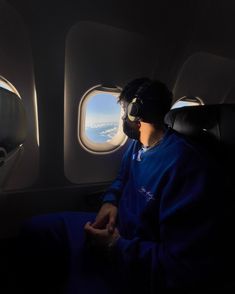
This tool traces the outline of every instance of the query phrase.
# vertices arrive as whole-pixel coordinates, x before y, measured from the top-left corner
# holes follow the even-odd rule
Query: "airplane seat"
[[[189,137],[194,140],[203,142],[210,150],[209,151],[214,154],[226,170],[227,175],[232,181],[233,173],[233,165],[235,162],[235,155],[234,151],[235,145],[235,104],[216,104],[214,105],[191,106],[173,109],[165,115],[165,122],[167,126],[184,135]],[[226,183],[232,187],[232,182]]]
[[[3,88],[0,88],[0,152],[0,192],[3,190],[7,180],[10,176],[11,172],[14,168],[21,156],[23,151],[23,145],[22,145],[26,138],[27,130],[27,126],[26,115],[23,103],[21,99],[14,93]]]
[[[22,145],[26,138],[27,130],[27,126],[26,115],[22,100],[15,94],[5,89],[0,87],[0,196],[1,198],[1,193],[4,189],[5,185],[11,174],[14,170],[18,161],[21,157],[23,151],[23,147]],[[0,239],[0,257],[1,261],[0,270],[0,275],[4,277],[6,271],[5,270],[8,266],[8,260],[11,249],[14,244],[15,240],[7,239]],[[5,278],[3,278],[1,283],[0,290],[4,287]]]
[[[226,217],[222,221],[227,224],[223,228],[224,242],[226,242],[228,256],[228,259],[225,259],[228,264],[229,268],[232,269],[235,262],[234,250],[235,246],[233,241],[234,237],[233,235],[235,222],[235,189],[234,184],[235,176],[234,172],[235,160],[235,104],[214,104],[216,105],[192,106],[173,109],[165,115],[165,122],[167,126],[197,142],[199,141],[203,143],[210,155],[215,156],[221,170],[221,179],[224,179],[224,190],[223,201],[221,201],[221,211],[218,212],[219,217]],[[233,271],[231,269],[226,275],[226,281],[220,288],[212,293],[224,293],[224,291],[235,291],[235,285]],[[224,271],[229,271],[227,267]],[[205,293],[209,293],[206,289]],[[224,207],[223,213],[221,212]]]

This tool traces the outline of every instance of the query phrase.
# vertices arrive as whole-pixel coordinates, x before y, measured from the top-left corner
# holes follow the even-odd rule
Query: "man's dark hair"
[[[143,84],[152,81],[148,78],[143,77],[145,78],[138,78],[133,80],[126,85],[123,89],[119,97],[119,101],[117,102],[125,102],[130,103],[139,89]]]
[[[156,123],[163,123],[164,117],[166,113],[170,110],[173,96],[171,91],[167,87],[165,84],[157,80],[152,80],[146,77],[135,79],[128,83],[124,88],[121,93],[119,97],[119,102],[123,102],[130,103],[137,93],[139,98],[143,101],[147,100],[152,102],[150,103],[157,107],[151,107],[151,113],[147,114],[151,117],[149,121]],[[144,121],[148,121],[146,116],[147,119],[143,118]]]

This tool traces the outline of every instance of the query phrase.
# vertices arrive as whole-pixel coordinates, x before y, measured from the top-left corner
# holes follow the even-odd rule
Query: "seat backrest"
[[[23,151],[23,142],[25,141],[27,133],[27,122],[26,115],[23,103],[21,99],[14,93],[5,89],[0,87],[0,190],[3,188],[6,181],[8,179],[13,168],[20,158]]]
[[[171,110],[165,117],[165,123],[170,127],[178,132],[191,137],[199,139],[206,134],[217,141],[228,147],[235,147],[235,104],[217,104],[215,105],[208,105],[192,107],[184,107]]]
[[[209,105],[189,107],[184,107],[171,110],[165,117],[165,122],[169,127],[182,134],[190,137],[190,138],[204,142],[210,150],[210,152],[215,154],[226,169],[228,176],[233,177],[233,163],[235,163],[235,104],[217,104],[215,105]]]
[[[223,191],[220,196],[217,214],[220,228],[217,232],[220,238],[224,244],[226,249],[221,249],[222,254],[227,255],[224,259],[228,266],[223,269],[226,274],[226,283],[222,288],[221,293],[233,293],[235,289],[234,276],[233,270],[228,270],[234,267],[235,259],[234,249],[235,245],[234,239],[235,215],[235,184],[234,186],[235,176],[234,170],[235,164],[235,104],[219,104],[215,105],[211,105],[188,107],[184,107],[171,110],[165,117],[165,122],[169,127],[182,134],[194,140],[202,142],[209,152],[208,151],[208,156],[214,156],[218,163],[219,169],[215,169],[219,173],[219,177],[223,186]],[[214,182],[215,187],[220,183]],[[226,289],[230,291],[224,291]]]

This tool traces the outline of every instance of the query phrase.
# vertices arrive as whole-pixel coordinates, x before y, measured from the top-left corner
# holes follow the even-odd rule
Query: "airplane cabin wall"
[[[23,23],[22,19],[14,9],[3,1],[0,1],[0,17],[1,21],[0,32],[1,39],[0,46],[0,75],[11,83],[19,93],[24,105],[26,111],[28,123],[28,134],[23,149],[22,155],[21,157],[14,167],[14,172],[11,172],[10,177],[7,178],[5,183],[0,187],[2,191],[22,189],[34,184],[38,176],[39,166],[39,144],[37,134],[37,115],[36,110],[37,104],[34,78],[32,52],[30,43],[26,28]]]
[[[94,86],[101,84],[111,87],[117,86],[122,87],[134,77],[152,76],[152,72],[156,61],[154,42],[140,34],[130,32],[110,26],[89,22],[79,22],[70,29],[66,42],[65,61],[65,124],[64,143],[65,175],[72,183],[81,184],[91,184],[103,182],[109,182],[114,179],[119,167],[122,156],[128,145],[128,142],[123,146],[114,152],[95,154],[84,149],[78,141],[78,106],[85,93]]]
[[[235,45],[235,40],[234,36],[235,32],[235,7],[234,2],[230,1],[224,3],[220,1],[207,1],[201,3],[200,12],[192,21],[194,21],[194,26],[189,40],[186,45],[181,48],[181,51],[177,59],[181,64],[177,66],[177,72],[176,81],[173,88],[176,100],[185,95],[201,96],[205,104],[226,103],[235,103],[235,94],[234,79],[235,73],[234,69],[235,61],[235,55],[234,51]]]
[[[161,1],[155,10],[156,1],[150,3],[131,5],[119,1],[117,6],[108,1],[100,6],[97,0],[94,4],[94,8],[90,9],[88,1],[83,3],[66,1],[56,2],[56,11],[52,1],[46,5],[47,9],[38,1],[18,1],[10,0],[11,4],[16,7],[23,18],[28,35],[24,29],[23,35],[14,36],[14,40],[21,40],[15,45],[24,57],[20,59],[13,59],[8,63],[5,75],[16,87],[24,97],[32,97],[34,90],[34,77],[37,91],[40,139],[40,172],[35,182],[30,182],[27,187],[21,188],[17,191],[5,193],[2,197],[5,202],[1,207],[0,236],[5,236],[17,233],[20,222],[27,217],[35,214],[67,210],[95,210],[99,207],[94,199],[102,193],[106,186],[105,180],[111,180],[107,172],[101,180],[98,173],[84,179],[85,186],[76,183],[76,169],[86,165],[86,161],[71,163],[75,180],[70,178],[64,169],[71,167],[64,165],[64,151],[69,152],[63,139],[75,141],[77,139],[64,136],[64,129],[70,126],[64,122],[64,95],[72,95],[70,101],[77,113],[78,98],[92,85],[97,83],[101,74],[103,83],[106,79],[111,83],[117,83],[123,86],[128,80],[147,73],[153,77],[160,79],[171,88],[175,90],[176,98],[186,94],[185,78],[183,76],[177,91],[176,82],[182,72],[182,68],[186,61],[190,61],[190,57],[195,58],[204,52],[228,59],[229,67],[233,73],[234,50],[235,46],[234,37],[235,18],[233,18],[235,5],[231,2],[227,5],[217,1],[182,1],[179,5],[178,1]],[[114,58],[112,65],[106,64],[102,73],[102,67],[94,69],[94,73],[90,79],[84,68],[89,62],[85,60],[77,61],[78,67],[68,73],[66,50],[70,32],[83,23],[88,23],[97,23],[97,34],[101,33],[101,38],[112,38],[116,31],[120,42],[127,42],[126,52],[123,59],[118,50],[111,43],[105,50],[112,49],[109,53],[109,61]],[[2,9],[5,22],[1,28],[4,47],[13,42],[7,38],[8,30],[15,22],[20,29],[23,25],[21,20],[17,22],[12,17],[7,20]],[[139,37],[150,41],[144,50],[144,54],[141,58],[138,46],[132,45]],[[20,182],[21,176],[31,180],[30,170],[21,175],[19,170],[15,170],[13,182]],[[70,83],[68,79],[64,88],[65,75],[73,75],[71,82],[78,75],[79,83],[68,90]],[[96,43],[93,59],[98,55],[105,61],[105,54],[101,54],[101,45]],[[206,103],[219,102],[219,95],[214,102],[214,95],[205,95]],[[37,166],[36,161],[27,152],[27,164]],[[84,50],[78,53],[77,59],[90,57]],[[83,33],[93,37],[95,32],[87,27]],[[234,97],[231,89],[225,100],[234,102]],[[71,45],[75,49],[82,49],[78,40]],[[213,84],[207,90],[207,79],[204,83],[207,93],[212,93]],[[26,109],[33,109],[29,98],[26,102]],[[192,71],[196,65],[200,74],[200,64],[193,62]],[[222,78],[226,77],[228,73],[225,66]],[[116,62],[121,60],[127,60],[128,65]],[[35,122],[31,122],[29,127],[35,130]],[[24,55],[21,50],[21,46],[27,47]],[[16,70],[16,64],[20,64],[20,68],[25,71]],[[75,156],[79,161],[83,151]],[[31,120],[35,113],[28,111]],[[89,184],[90,180],[97,183],[93,186]],[[146,59],[148,64],[146,69],[143,63]],[[34,141],[33,145],[36,141],[36,135],[33,135]],[[73,156],[76,148],[72,147]],[[33,156],[38,157],[37,150]],[[132,61],[128,63],[128,55]],[[141,62],[141,70],[137,70]],[[220,65],[216,71],[220,72]],[[20,19],[18,14],[15,19]],[[28,39],[26,43],[21,41]]]

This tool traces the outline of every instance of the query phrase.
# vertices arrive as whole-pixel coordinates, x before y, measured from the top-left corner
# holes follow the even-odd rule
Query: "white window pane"
[[[195,106],[204,105],[204,104],[201,98],[197,97],[192,98],[188,99],[186,98],[188,97],[183,97],[181,98],[175,102],[171,108],[172,109],[184,107],[191,106]]]
[[[1,80],[0,81],[0,87],[10,91],[13,92],[10,86],[5,82]]]
[[[14,86],[9,82],[1,76],[0,77],[0,88],[3,88],[9,91],[14,93],[20,98],[21,98],[18,92]]]
[[[199,103],[195,102],[180,101],[177,102],[173,105],[171,109],[184,107],[187,106],[196,106],[200,105]]]

